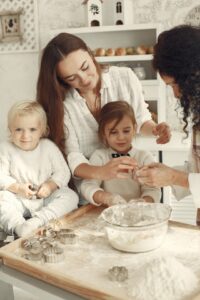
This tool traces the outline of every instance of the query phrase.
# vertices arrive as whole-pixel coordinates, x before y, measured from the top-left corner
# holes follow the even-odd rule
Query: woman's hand
[[[136,171],[135,175],[137,180],[142,184],[144,184],[153,187],[157,187],[168,186],[173,185],[174,177],[174,172],[175,170],[163,164],[159,163],[152,163],[151,165],[145,166],[140,169]]]
[[[108,180],[116,178],[126,178],[131,177],[132,179],[132,172],[136,170],[137,170],[138,166],[136,160],[128,156],[124,156],[120,157],[111,159],[108,163],[101,167],[98,174],[98,179],[103,180]]]
[[[159,144],[164,144],[169,142],[171,137],[171,132],[170,128],[168,124],[164,122],[163,122],[159,124],[154,127],[152,131],[153,135],[158,136],[157,140],[155,141]]]

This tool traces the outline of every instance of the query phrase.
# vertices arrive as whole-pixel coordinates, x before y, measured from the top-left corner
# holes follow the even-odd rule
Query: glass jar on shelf
[[[146,77],[146,72],[144,67],[143,67],[139,64],[137,64],[137,66],[133,68],[134,73],[135,73],[139,80],[144,80]]]

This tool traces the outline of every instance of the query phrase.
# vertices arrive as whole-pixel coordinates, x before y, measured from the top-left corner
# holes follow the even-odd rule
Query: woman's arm
[[[177,170],[160,163],[154,163],[149,165],[142,168],[136,172],[137,180],[138,178],[139,182],[145,184],[149,186],[158,187],[168,186],[175,185],[181,186],[187,188],[189,188],[188,173],[183,171]]]
[[[160,202],[161,196],[161,189],[158,187],[152,187],[145,184],[141,184],[141,198],[146,199],[150,198],[154,200],[152,201],[147,201],[150,202]],[[153,157],[152,153],[145,151],[138,151],[138,155],[137,159],[140,166],[146,166],[155,163],[154,157]]]
[[[157,138],[156,142],[159,144],[163,144],[168,143],[171,137],[171,133],[169,125],[167,123],[163,122],[159,124],[157,124],[152,120],[148,120],[150,121],[146,121],[141,127],[140,132],[144,135],[152,135],[157,136]]]
[[[135,114],[137,125],[137,132],[139,132],[145,135],[153,135],[157,136],[157,143],[162,144],[169,142],[171,135],[169,126],[165,123],[156,124],[151,118],[151,115],[147,105],[144,99],[141,82],[140,82],[135,74],[129,69],[128,69],[126,86],[127,84],[128,86],[131,101],[130,103],[133,108]]]
[[[133,170],[137,167],[137,163],[133,158],[124,156],[123,157],[115,158],[111,159],[109,162],[102,166],[97,166],[84,163],[79,165],[75,170],[74,173],[75,176],[81,178],[86,179],[90,179],[107,180],[115,178],[127,178],[129,170]]]

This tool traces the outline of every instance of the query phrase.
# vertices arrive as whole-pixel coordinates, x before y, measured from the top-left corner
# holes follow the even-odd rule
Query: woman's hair
[[[105,130],[105,126],[109,123],[115,120],[115,121],[114,125],[112,129],[114,129],[118,124],[124,117],[124,116],[128,116],[131,120],[134,127],[135,129],[136,122],[135,115],[133,109],[127,102],[123,101],[113,101],[115,102],[110,102],[104,105],[101,110],[99,115],[98,122],[99,123],[98,134],[101,141],[104,142]]]
[[[163,32],[159,35],[158,40],[154,48],[153,67],[162,75],[173,77],[180,90],[181,95],[180,100],[181,107],[183,108],[183,120],[185,124],[183,129],[187,134],[188,118],[191,115],[194,128],[200,128],[200,27],[196,27],[188,25],[180,25]]]
[[[8,128],[10,129],[14,120],[17,116],[23,116],[32,115],[37,116],[41,126],[42,132],[42,136],[44,137],[48,136],[49,132],[49,130],[47,124],[47,119],[46,114],[44,110],[40,104],[36,101],[22,101],[14,104],[10,109],[8,113]]]
[[[70,90],[70,85],[60,79],[57,74],[57,69],[58,63],[62,61],[67,55],[75,51],[80,50],[87,51],[92,58],[97,70],[97,71],[100,76],[101,72],[100,65],[96,61],[91,51],[83,40],[76,36],[68,33],[61,33],[51,40],[44,49],[42,54],[40,70],[37,85],[37,101],[42,105],[45,110],[47,114],[48,124],[50,129],[50,133],[49,138],[55,142],[65,156],[65,145],[64,122],[64,107],[63,102],[65,98],[66,94]],[[100,78],[96,88],[96,93],[99,94],[101,85]]]

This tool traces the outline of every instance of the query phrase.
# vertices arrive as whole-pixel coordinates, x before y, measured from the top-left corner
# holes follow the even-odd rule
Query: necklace
[[[101,106],[101,99],[100,95],[96,95],[94,100],[92,101],[91,102],[86,100],[86,104],[89,110],[94,117],[96,119],[97,119]]]

